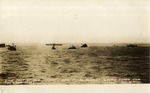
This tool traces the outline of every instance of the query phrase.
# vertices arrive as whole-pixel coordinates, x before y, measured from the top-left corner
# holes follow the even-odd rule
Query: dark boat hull
[[[138,46],[134,44],[131,44],[127,45],[127,47],[138,47]]]
[[[12,46],[10,46],[9,45],[8,50],[12,51],[16,51],[16,47]]]
[[[5,43],[1,43],[3,44],[0,44],[0,47],[5,47]]]
[[[82,48],[87,47],[88,47],[87,44],[84,44],[80,47],[84,47]]]
[[[74,46],[71,47],[67,49],[76,49],[76,47]]]
[[[57,49],[53,46],[52,49],[53,50]]]

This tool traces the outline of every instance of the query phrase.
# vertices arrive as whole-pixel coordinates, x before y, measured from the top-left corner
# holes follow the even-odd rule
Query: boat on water
[[[114,47],[120,47],[118,45],[114,45]]]
[[[5,47],[5,43],[1,43],[0,46],[1,47]]]
[[[134,44],[128,44],[127,47],[138,47],[138,45]]]
[[[52,50],[55,50],[57,48],[53,47],[52,46]]]
[[[84,44],[80,47],[84,48],[89,46],[85,43],[86,44]]]
[[[55,50],[56,49],[54,44],[52,47],[52,50]]]
[[[7,48],[8,46],[8,50],[12,51],[16,51],[16,46],[13,42],[12,45],[6,45]]]
[[[8,50],[12,51],[16,51],[16,47],[14,46],[8,45]]]
[[[67,49],[76,49],[76,47],[72,45],[72,46]]]

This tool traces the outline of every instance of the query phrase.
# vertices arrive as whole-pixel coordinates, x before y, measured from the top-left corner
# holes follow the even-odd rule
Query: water
[[[50,84],[131,84],[129,83],[134,84],[149,83],[149,73],[150,69],[149,64],[149,46],[144,46],[132,48],[123,46],[118,47],[110,46],[102,46],[92,45],[87,48],[81,48],[78,46],[76,50],[68,50],[69,45],[67,45],[56,47],[56,50],[51,50],[51,47],[44,44],[17,44],[17,51],[8,51],[8,50],[4,48],[0,48],[0,84],[3,85],[21,85]]]

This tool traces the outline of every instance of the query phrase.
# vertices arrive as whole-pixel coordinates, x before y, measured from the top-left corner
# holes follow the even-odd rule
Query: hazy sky
[[[0,42],[33,43],[57,42],[86,42],[108,43],[112,42],[113,43],[127,43],[125,42],[134,43],[148,43],[150,40],[149,36],[150,32],[150,4],[149,0],[0,0]]]

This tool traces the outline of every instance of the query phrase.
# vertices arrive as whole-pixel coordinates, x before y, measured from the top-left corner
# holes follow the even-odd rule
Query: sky
[[[53,42],[64,43],[85,43],[83,42],[92,43],[149,43],[150,41],[150,2],[149,0],[0,0],[0,43],[2,42],[11,43],[9,42],[20,43],[49,43]]]

